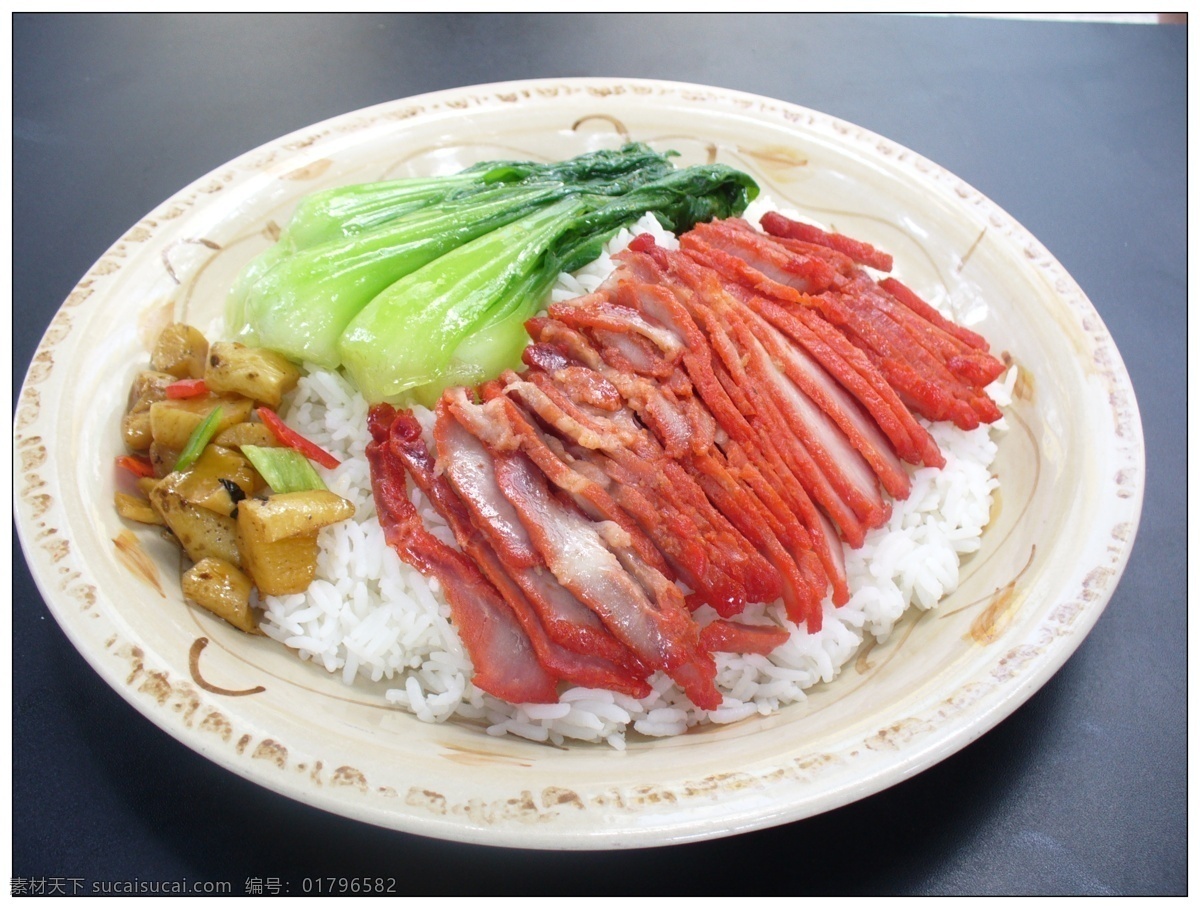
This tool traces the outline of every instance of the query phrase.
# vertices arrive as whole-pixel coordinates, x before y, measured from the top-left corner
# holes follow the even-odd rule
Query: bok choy
[[[401,394],[420,387],[422,398],[430,398],[450,383],[479,381],[496,372],[497,353],[509,361],[498,366],[514,366],[523,342],[514,328],[532,315],[560,272],[575,270],[598,256],[604,241],[649,210],[667,228],[684,231],[698,221],[740,213],[758,188],[747,175],[722,165],[709,165],[672,172],[618,197],[572,196],[459,247],[395,283],[375,297],[349,324],[339,343],[342,361],[365,397],[372,402],[398,399]],[[471,336],[490,329],[503,350],[488,354]],[[490,363],[471,362],[483,352]]]
[[[593,152],[560,163],[486,162],[453,176],[399,180],[339,188],[314,194],[301,202],[275,245],[245,269],[227,300],[226,327],[241,341],[327,368],[345,366],[365,397],[374,402],[415,394],[424,398],[455,382],[478,382],[516,363],[527,339],[523,327],[560,271],[573,271],[595,258],[610,235],[651,210],[667,228],[685,230],[698,221],[740,213],[758,191],[751,177],[720,164],[676,170],[668,158],[639,143],[616,150]]]
[[[332,189],[307,196],[300,202],[278,242],[244,269],[227,300],[225,325],[239,341],[330,369],[339,365],[337,341],[350,320],[378,293],[398,279],[452,249],[571,193],[618,195],[673,170],[668,157],[640,144],[630,144],[621,149],[591,152],[566,161],[547,164],[528,162],[486,162],[452,176],[400,180]]]
[[[354,185],[315,193],[303,199],[290,219],[281,241],[286,248],[298,250],[333,240],[343,239],[384,226],[394,219],[431,205],[437,205],[497,186],[557,184],[607,195],[621,194],[631,188],[630,176],[643,181],[660,176],[673,169],[667,157],[640,143],[631,143],[618,150],[598,150],[565,161],[548,163],[495,161],[478,164],[454,175],[426,178],[415,178]]]
[[[292,358],[330,368],[339,365],[338,340],[352,318],[379,293],[400,278],[469,241],[490,232],[559,198],[566,192],[560,185],[493,189],[403,215],[383,227],[342,240],[315,245],[279,260],[246,289],[242,307],[243,324],[235,334],[243,343],[268,348]]]

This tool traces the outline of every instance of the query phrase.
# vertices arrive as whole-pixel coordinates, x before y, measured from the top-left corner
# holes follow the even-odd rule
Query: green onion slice
[[[195,462],[216,433],[222,414],[222,408],[218,405],[193,431],[189,437],[174,467],[175,472],[185,470]]]
[[[275,493],[285,493],[312,490],[323,490],[327,487],[305,456],[291,448],[244,445],[240,449]]]

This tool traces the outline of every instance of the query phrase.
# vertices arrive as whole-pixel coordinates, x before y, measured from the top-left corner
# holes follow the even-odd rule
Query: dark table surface
[[[14,533],[13,632],[12,877],[91,889],[104,881],[225,881],[241,894],[248,878],[273,879],[298,894],[305,876],[396,876],[404,893],[691,893],[717,894],[1186,893],[1186,425],[1178,410],[1186,375],[1186,27],[919,17],[466,15],[290,17],[17,15],[13,20],[13,401],[44,329],[79,277],[131,224],[184,185],[250,148],[311,123],[381,101],[462,85],[532,77],[635,76],[712,84],[784,99],[857,123],[922,153],[991,197],[1042,240],[1082,286],[1114,335],[1140,399],[1148,464],[1143,520],[1126,573],[1093,632],[1059,673],[1010,718],[960,753],[901,785],[820,817],[719,841],[631,852],[556,853],[464,846],[373,828],[286,800],[220,769],[165,735],[101,682],[63,636],[34,585]]]

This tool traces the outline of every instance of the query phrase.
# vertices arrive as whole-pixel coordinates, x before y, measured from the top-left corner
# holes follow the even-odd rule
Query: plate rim
[[[613,77],[566,77],[498,82],[439,90],[387,101],[318,121],[248,150],[189,183],[152,209],[108,247],[77,283],[51,320],[28,367],[14,411],[14,518],[27,564],[45,604],[68,639],[98,675],[140,713],[185,746],[242,777],[287,798],[368,823],[447,840],[501,846],[566,849],[627,848],[702,840],[799,820],[874,794],[935,764],[977,739],[1014,712],[1065,663],[1101,616],[1129,560],[1140,521],[1145,487],[1144,435],[1133,387],[1114,340],[1083,290],[1035,236],[997,204],[946,169],[903,146],[862,127],[800,105],[755,94],[687,82]],[[1098,604],[1084,611],[1072,633],[1057,642],[1004,698],[955,735],[938,736],[910,753],[899,779],[875,778],[863,782],[849,799],[831,792],[826,804],[796,806],[754,816],[733,830],[707,830],[681,826],[644,843],[625,830],[610,836],[558,830],[547,836],[513,836],[497,839],[495,829],[440,824],[413,812],[399,817],[367,807],[355,813],[344,810],[347,803],[309,789],[306,797],[296,794],[275,777],[250,772],[252,768],[209,746],[196,732],[171,721],[173,713],[156,710],[128,686],[114,684],[112,671],[88,648],[67,615],[64,589],[55,585],[54,570],[59,559],[37,541],[28,494],[20,494],[22,475],[21,427],[27,413],[27,392],[52,374],[51,350],[70,330],[59,318],[71,307],[85,303],[85,283],[103,275],[104,263],[130,238],[139,224],[198,194],[224,173],[340,126],[369,120],[405,105],[438,104],[478,95],[495,105],[500,94],[526,91],[534,104],[539,90],[561,86],[584,91],[610,89],[615,85],[701,94],[729,101],[765,105],[854,134],[858,140],[886,143],[920,170],[972,196],[972,203],[1000,218],[1032,245],[1038,268],[1055,278],[1055,287],[1067,300],[1076,319],[1094,318],[1085,330],[1110,357],[1103,366],[1120,395],[1132,436],[1125,454],[1138,473],[1125,507],[1131,529],[1101,591]],[[44,461],[54,461],[47,450]]]

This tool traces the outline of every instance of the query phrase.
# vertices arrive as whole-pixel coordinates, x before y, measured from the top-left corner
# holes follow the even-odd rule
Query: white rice
[[[457,717],[486,723],[487,733],[560,744],[569,738],[624,748],[628,732],[654,737],[676,735],[699,723],[730,723],[805,699],[805,688],[832,681],[869,635],[884,639],[909,606],[928,610],[957,587],[960,557],[978,549],[997,481],[988,470],[997,450],[987,426],[968,432],[943,423],[928,426],[948,461],[944,469],[912,469],[912,492],[906,501],[895,503],[889,524],[870,533],[863,548],[845,550],[851,600],[839,609],[826,599],[822,631],[811,635],[787,622],[781,603],[748,607],[740,621],[783,624],[793,636],[768,656],[715,654],[722,705],[713,711],[699,711],[663,673],[651,677],[652,694],[641,700],[609,691],[574,688],[563,693],[559,704],[510,705],[483,693],[471,683],[472,665],[452,626],[438,583],[405,564],[388,548],[376,517],[364,447],[368,440],[366,403],[340,374],[313,369],[301,381],[286,417],[290,424],[343,461],[334,471],[320,470],[330,489],[356,504],[355,518],[321,531],[317,579],[305,594],[264,598],[264,632],[350,684],[359,679],[388,682],[386,700],[430,723]],[[563,276],[551,296],[556,301],[593,291],[613,268],[607,254],[573,276]],[[637,232],[651,230],[661,245],[676,248],[677,240],[649,216],[613,240],[609,250],[622,249]],[[453,534],[418,490],[413,500],[427,527],[452,546]],[[1001,407],[1010,403],[1015,368],[988,390]],[[762,200],[746,213],[753,220],[770,204]],[[707,606],[696,613],[702,623],[716,616]],[[417,407],[417,417],[428,427],[432,414]],[[1003,420],[991,430],[1004,431]]]

